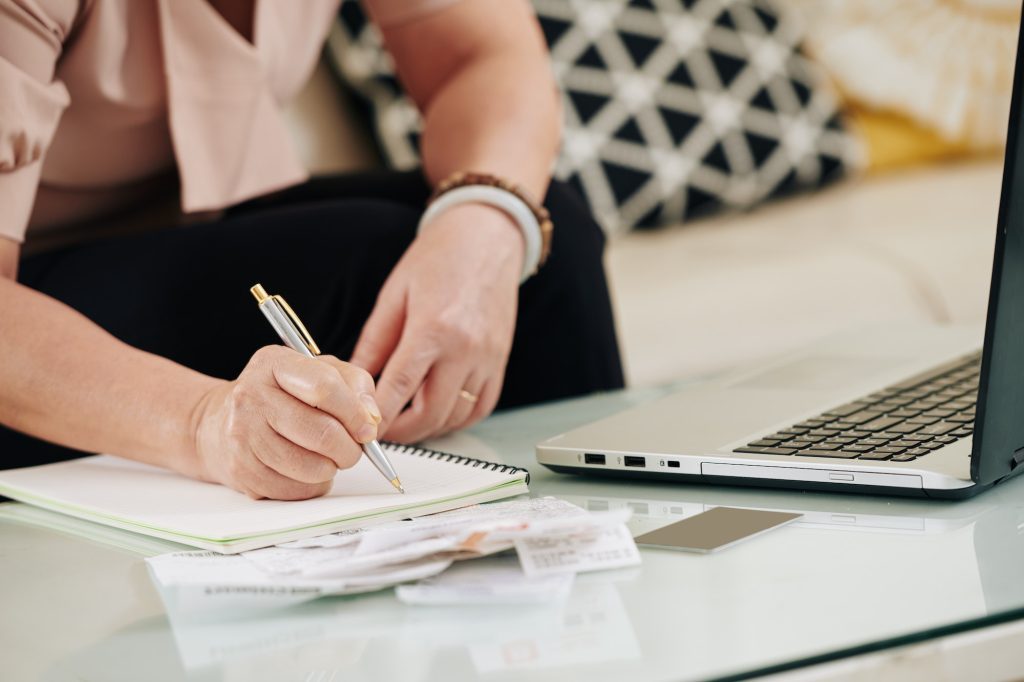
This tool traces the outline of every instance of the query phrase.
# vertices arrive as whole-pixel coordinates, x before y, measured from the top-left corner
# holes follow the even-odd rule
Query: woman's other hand
[[[463,204],[446,211],[425,226],[387,280],[357,344],[352,362],[379,377],[377,397],[384,418],[382,430],[390,441],[412,442],[468,426],[491,413],[498,401],[515,328],[519,281],[523,264],[523,238],[516,224],[503,212],[485,205]]]
[[[354,466],[362,454],[361,444],[376,438],[380,413],[375,401],[373,379],[365,371],[331,356],[308,358],[282,346],[268,346],[257,351],[237,379],[217,386],[206,394],[197,409],[193,427],[200,477],[219,483],[256,498],[296,500],[321,496],[330,490],[336,471]]]

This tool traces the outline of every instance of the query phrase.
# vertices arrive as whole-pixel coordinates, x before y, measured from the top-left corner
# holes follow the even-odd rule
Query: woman
[[[226,485],[254,497],[301,499],[326,493],[336,470],[356,463],[362,443],[376,437],[412,442],[468,426],[496,408],[622,386],[622,377],[601,261],[602,237],[577,199],[562,186],[547,187],[558,140],[558,104],[541,35],[526,0],[367,0],[366,7],[383,32],[404,83],[424,113],[423,174],[380,173],[308,181],[288,142],[280,111],[314,67],[337,0],[307,0],[301,3],[237,0],[0,0],[0,385],[0,466],[26,466],[73,456],[74,451],[113,453]],[[313,361],[277,345],[247,290],[258,281],[289,298],[328,357]],[[544,210],[529,198],[545,195],[554,226],[547,263],[539,264]],[[169,190],[183,221],[155,217]],[[439,202],[422,219],[432,191]]]

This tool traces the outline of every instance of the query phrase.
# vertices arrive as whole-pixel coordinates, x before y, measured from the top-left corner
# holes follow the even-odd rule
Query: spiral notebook
[[[384,449],[400,477],[407,494],[397,493],[364,456],[354,468],[338,471],[331,491],[323,497],[297,502],[254,500],[220,485],[199,482],[159,468],[102,454],[55,464],[0,471],[0,495],[79,518],[220,553],[235,553],[380,522],[425,515],[526,493],[529,474],[525,469],[409,446],[383,444]]]

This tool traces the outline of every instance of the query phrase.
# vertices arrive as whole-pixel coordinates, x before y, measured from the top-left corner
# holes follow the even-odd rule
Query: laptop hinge
[[[1012,460],[1011,471],[1016,470],[1017,467],[1024,462],[1024,446],[1015,451]]]

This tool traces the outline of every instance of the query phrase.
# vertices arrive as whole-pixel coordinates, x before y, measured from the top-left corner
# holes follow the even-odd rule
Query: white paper
[[[621,523],[616,525],[601,527],[598,532],[573,535],[555,535],[518,538],[514,542],[524,573],[528,576],[542,576],[563,573],[576,573],[617,568],[638,565],[641,561],[639,552],[626,525]]]

